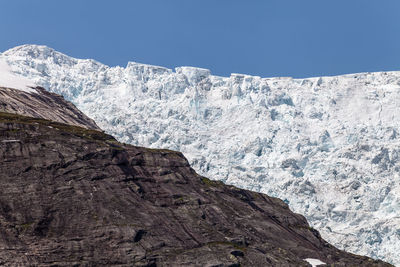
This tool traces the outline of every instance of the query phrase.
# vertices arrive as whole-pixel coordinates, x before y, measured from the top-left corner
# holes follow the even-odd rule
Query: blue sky
[[[195,66],[211,69],[213,74],[226,76],[232,73],[243,73],[257,75],[264,77],[279,76],[305,77],[371,71],[400,70],[400,0],[394,0],[290,0],[125,0],[104,1],[100,0],[57,0],[0,0],[0,52],[21,44],[31,43],[47,45],[69,55],[80,58],[93,58],[105,64],[126,66],[128,61],[134,61],[173,68],[177,66]]]

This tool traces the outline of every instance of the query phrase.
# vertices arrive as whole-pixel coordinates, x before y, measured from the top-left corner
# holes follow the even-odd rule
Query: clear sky
[[[108,65],[126,66],[128,60],[173,68],[177,66],[195,66],[211,69],[213,74],[226,76],[232,73],[245,73],[264,77],[279,76],[305,77],[371,71],[400,70],[400,0],[218,0],[52,0],[0,0],[0,51],[4,51],[15,46],[28,43],[33,44],[43,44],[74,57],[83,58],[93,58]]]

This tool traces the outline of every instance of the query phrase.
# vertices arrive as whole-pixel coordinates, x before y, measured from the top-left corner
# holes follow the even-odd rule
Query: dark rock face
[[[0,118],[0,265],[9,266],[247,266],[310,266],[302,259],[315,258],[336,266],[391,266],[382,262],[340,251],[324,241],[316,230],[311,229],[303,216],[292,213],[284,202],[266,195],[236,188],[197,175],[180,152],[157,150],[131,146],[116,142],[112,137],[96,131],[43,120],[1,113]]]
[[[65,100],[62,96],[52,93],[51,93],[40,87],[36,87],[35,89],[37,93],[29,93],[19,90],[0,87],[0,112],[5,112],[18,114],[38,118],[46,119],[58,122],[84,127],[84,128],[100,130],[100,129],[93,120],[89,118],[80,111],[71,103]]]

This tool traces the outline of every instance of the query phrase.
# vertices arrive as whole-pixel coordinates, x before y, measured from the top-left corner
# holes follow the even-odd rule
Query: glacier
[[[124,67],[110,67],[91,59],[75,59],[45,46],[23,45],[1,53],[1,58],[5,60],[15,75],[21,76],[48,90],[62,95],[95,121],[106,132],[115,136],[122,142],[143,146],[178,150],[184,153],[195,170],[203,175],[243,188],[260,192],[283,199],[294,212],[304,214],[313,227],[319,230],[327,241],[344,250],[384,260],[400,266],[400,156],[400,71],[350,74],[338,76],[295,79],[288,77],[263,78],[244,74],[233,74],[229,77],[212,76],[210,70],[192,67],[179,67],[174,70],[162,67],[130,62]]]

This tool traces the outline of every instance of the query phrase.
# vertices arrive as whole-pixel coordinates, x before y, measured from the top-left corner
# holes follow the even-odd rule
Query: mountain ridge
[[[6,56],[12,55],[21,50],[26,50],[37,51],[39,56],[43,52],[47,55],[55,54],[58,56],[76,60],[80,60],[92,62],[97,65],[104,66],[110,68],[126,68],[130,65],[140,65],[157,68],[164,69],[173,72],[176,68],[187,67],[202,70],[207,70],[211,73],[210,69],[200,67],[192,66],[179,66],[172,68],[170,68],[159,65],[147,63],[143,63],[134,61],[128,61],[125,67],[118,65],[113,66],[102,63],[98,60],[94,59],[76,58],[69,56],[65,53],[57,51],[57,50],[46,45],[28,44],[23,44],[6,50],[1,53]],[[349,76],[366,74],[381,73],[396,73],[400,72],[400,70],[391,70],[389,71],[363,71],[359,72],[338,74],[334,75],[312,76],[303,77],[281,76],[270,76],[262,77],[258,75],[255,75],[243,73],[237,73],[233,72],[230,76],[234,76],[238,75],[243,76],[259,77],[265,79],[289,79],[302,80],[307,79],[337,77]],[[212,75],[218,77],[228,77],[221,75]]]
[[[6,51],[1,56],[7,59],[14,72],[31,79],[37,84],[70,100],[102,128],[122,142],[145,146],[165,148],[182,151],[188,158],[192,166],[201,174],[244,188],[266,193],[283,199],[297,212],[304,214],[313,226],[321,231],[322,236],[343,249],[384,259],[398,264],[397,252],[400,248],[399,210],[400,200],[398,136],[400,125],[395,119],[398,115],[400,79],[400,72],[363,73],[338,76],[300,79],[284,78],[262,78],[255,76],[233,74],[229,77],[212,76],[209,70],[190,67],[176,68],[175,72],[165,68],[133,63],[127,64],[127,68],[106,66],[95,61],[74,59],[45,51],[46,57],[34,45]]]

